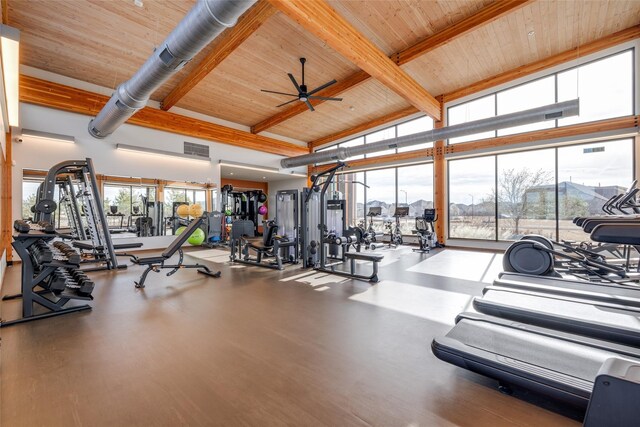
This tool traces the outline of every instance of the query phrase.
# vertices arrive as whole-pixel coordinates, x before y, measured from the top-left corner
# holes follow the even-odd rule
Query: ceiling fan
[[[276,107],[281,107],[297,100],[305,103],[310,111],[316,111],[309,100],[314,99],[328,101],[342,101],[342,98],[326,97],[313,95],[316,93],[336,83],[338,81],[333,80],[322,85],[311,91],[310,92],[305,84],[304,69],[306,58],[299,58],[302,66],[302,84],[298,84],[294,76],[290,72],[288,75],[291,81],[298,92],[297,94],[286,93],[261,89],[263,90],[260,91],[265,92],[294,97],[297,98],[283,103]]]

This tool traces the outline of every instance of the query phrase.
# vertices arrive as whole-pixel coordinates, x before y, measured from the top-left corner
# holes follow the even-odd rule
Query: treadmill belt
[[[495,316],[540,326],[640,347],[640,309],[621,305],[597,302],[576,298],[489,286],[482,298],[475,298],[473,302],[474,308],[480,312]]]

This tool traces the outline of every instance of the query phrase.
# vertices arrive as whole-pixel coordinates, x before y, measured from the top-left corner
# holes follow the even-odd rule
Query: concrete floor
[[[170,277],[151,273],[145,290],[134,289],[133,282],[143,270],[136,265],[125,271],[91,273],[96,283],[92,311],[75,313],[1,329],[1,426],[103,426],[245,425],[418,426],[576,425],[579,414],[545,398],[520,391],[513,397],[500,394],[494,381],[437,360],[430,351],[430,340],[449,331],[457,314],[493,279],[500,267],[499,255],[486,252],[440,250],[429,255],[414,253],[407,247],[387,251],[380,272],[381,282],[375,285],[289,266],[284,272],[254,267],[228,265],[222,252],[191,252],[223,274],[218,280],[184,270]],[[20,268],[8,268],[2,294],[18,291]],[[3,320],[19,316],[20,302],[6,301],[1,304]]]

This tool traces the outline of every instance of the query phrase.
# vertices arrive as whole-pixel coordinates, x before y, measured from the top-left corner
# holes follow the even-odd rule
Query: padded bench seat
[[[372,282],[378,282],[378,263],[383,260],[384,256],[383,254],[352,252],[345,252],[344,257],[350,261],[350,275],[355,278],[360,279],[366,280]],[[371,261],[373,270],[370,276],[359,275],[355,273],[356,269],[356,260]]]
[[[72,244],[73,247],[84,250],[90,251],[95,249],[97,250],[101,250],[105,249],[102,246],[94,247],[93,244],[86,242],[82,242],[74,241]],[[128,249],[139,248],[143,246],[143,243],[125,243],[121,244],[113,244],[114,250]]]
[[[350,259],[359,260],[372,261],[379,262],[383,260],[384,256],[385,255],[379,254],[372,254],[353,252],[347,252],[344,254],[346,259]]]

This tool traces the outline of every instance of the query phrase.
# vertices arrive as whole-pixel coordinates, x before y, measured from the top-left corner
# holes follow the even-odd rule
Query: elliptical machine
[[[416,229],[414,231],[418,238],[419,248],[412,249],[415,252],[428,253],[432,248],[436,248],[441,246],[438,241],[434,225],[435,221],[437,221],[437,217],[435,209],[428,209],[424,209],[423,216],[415,218],[415,225]]]

